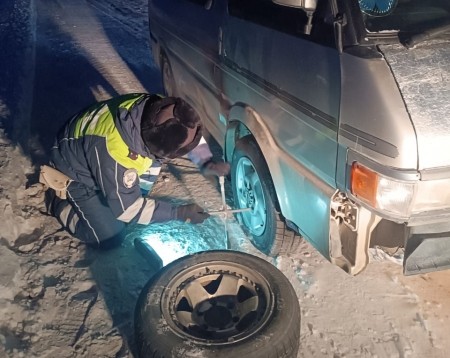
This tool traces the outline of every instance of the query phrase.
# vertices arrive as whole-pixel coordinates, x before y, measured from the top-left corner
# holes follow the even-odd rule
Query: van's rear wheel
[[[237,215],[240,222],[250,234],[253,245],[264,253],[270,256],[275,256],[282,254],[295,252],[299,247],[301,240],[298,234],[287,228],[276,206],[276,196],[272,180],[267,165],[259,148],[255,142],[249,137],[244,137],[237,142],[233,155],[231,172],[234,203],[237,208],[250,208],[250,211],[241,212]]]
[[[140,294],[135,311],[135,325],[136,341],[140,358],[184,358],[189,357],[222,358],[240,357],[251,358],[296,358],[299,347],[300,325],[300,309],[298,299],[294,289],[282,272],[265,260],[245,253],[228,251],[210,251],[187,256],[179,259],[164,267],[151,278]]]
[[[162,54],[161,59],[161,72],[163,85],[165,92],[166,95],[171,96],[177,96],[176,85],[171,66],[167,57],[165,54]]]

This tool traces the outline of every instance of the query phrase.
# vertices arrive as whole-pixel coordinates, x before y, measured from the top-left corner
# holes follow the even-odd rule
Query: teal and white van
[[[241,223],[252,235],[254,245],[267,254],[274,255],[296,249],[300,234],[332,262],[351,274],[359,274],[369,262],[369,247],[379,246],[389,250],[404,249],[404,274],[422,273],[450,267],[450,1],[441,0],[149,0],[150,35],[153,55],[161,70],[164,85],[168,94],[181,96],[199,111],[208,131],[223,148],[226,160],[232,163],[231,179],[236,208],[252,208],[240,214]]]

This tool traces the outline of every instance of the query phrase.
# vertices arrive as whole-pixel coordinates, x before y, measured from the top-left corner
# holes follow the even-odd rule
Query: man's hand
[[[216,162],[212,160],[209,160],[200,167],[200,169],[201,173],[205,176],[227,176],[230,171],[230,167],[229,163],[225,162]]]
[[[205,212],[203,208],[198,205],[194,203],[195,204],[189,204],[176,207],[176,219],[181,221],[188,222],[195,224],[203,223],[210,215],[206,212]]]

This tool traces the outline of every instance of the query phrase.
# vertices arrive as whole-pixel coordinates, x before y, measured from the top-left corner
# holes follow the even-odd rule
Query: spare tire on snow
[[[139,356],[143,358],[176,358],[180,357],[248,358],[274,357],[296,358],[299,346],[300,326],[300,309],[298,299],[292,286],[284,274],[271,264],[258,257],[236,251],[207,251],[183,257],[173,262],[156,273],[143,289],[138,300],[135,313],[135,330]]]

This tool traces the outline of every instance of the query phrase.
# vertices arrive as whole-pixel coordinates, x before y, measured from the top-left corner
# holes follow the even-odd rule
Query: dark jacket
[[[73,116],[57,135],[56,143],[52,149],[51,158],[55,167],[75,181],[80,182],[91,188],[101,190],[115,216],[121,221],[128,222],[134,220],[142,224],[149,223],[155,210],[155,201],[142,196],[139,184],[139,176],[146,172],[150,167],[154,158],[148,151],[141,137],[141,116],[145,103],[158,97],[147,94],[128,94],[97,103],[89,108]]]

